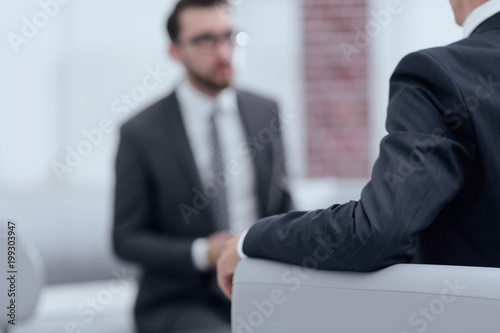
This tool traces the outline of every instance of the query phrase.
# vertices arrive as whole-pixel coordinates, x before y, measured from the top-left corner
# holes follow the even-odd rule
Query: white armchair
[[[491,268],[404,264],[396,265],[379,271],[368,273],[319,271],[275,262],[255,259],[245,259],[238,266],[233,280],[232,333],[365,333],[452,333],[498,333],[500,329],[500,268]]]

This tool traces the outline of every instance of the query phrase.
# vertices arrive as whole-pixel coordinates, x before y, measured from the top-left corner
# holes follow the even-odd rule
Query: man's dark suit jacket
[[[184,219],[179,206],[183,204],[193,208],[194,189],[203,189],[184,126],[177,98],[174,93],[145,110],[124,124],[121,129],[121,137],[116,160],[116,183],[113,239],[115,252],[123,259],[137,263],[144,269],[135,310],[137,320],[151,329],[147,329],[150,333],[168,313],[162,313],[162,306],[209,293],[217,294],[213,288],[217,288],[214,273],[201,273],[195,268],[191,256],[191,244],[197,237],[205,237],[216,231],[208,208],[199,210],[199,214],[192,214],[188,222]],[[242,91],[237,91],[237,99],[239,110],[249,147],[242,151],[254,165],[259,216],[263,217],[288,211],[293,207],[285,176],[285,166],[277,106],[273,101]]]
[[[270,259],[322,269],[368,271],[403,262],[500,267],[500,13],[480,24],[470,37],[448,46],[420,51],[406,56],[397,67],[390,81],[390,98],[386,123],[388,134],[381,142],[379,156],[373,168],[371,180],[362,191],[360,200],[311,212],[294,212],[261,220],[250,229],[243,243],[243,252],[250,256]]]

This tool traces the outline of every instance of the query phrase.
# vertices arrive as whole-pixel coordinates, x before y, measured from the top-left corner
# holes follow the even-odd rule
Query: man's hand
[[[228,299],[232,299],[232,282],[234,273],[237,265],[241,259],[238,254],[237,249],[237,244],[240,236],[236,236],[225,244],[224,249],[217,263],[217,278],[219,286]]]
[[[228,241],[234,237],[234,234],[227,233],[223,232],[224,233],[215,233],[209,236],[207,240],[208,244],[207,256],[211,267],[215,269],[218,260],[224,248],[224,244]]]

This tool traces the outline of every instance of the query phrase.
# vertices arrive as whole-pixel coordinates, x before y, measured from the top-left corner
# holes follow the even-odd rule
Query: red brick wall
[[[304,12],[305,61],[308,149],[309,177],[365,177],[369,175],[367,92],[367,55],[366,48],[356,48],[360,52],[347,58],[339,45],[355,45],[355,37],[359,30],[363,31],[366,24],[366,0],[303,0]]]

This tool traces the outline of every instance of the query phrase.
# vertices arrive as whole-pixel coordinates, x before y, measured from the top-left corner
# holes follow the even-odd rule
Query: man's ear
[[[176,60],[179,61],[181,61],[181,59],[178,47],[174,42],[172,42],[169,47],[169,49],[168,51],[171,57]]]

